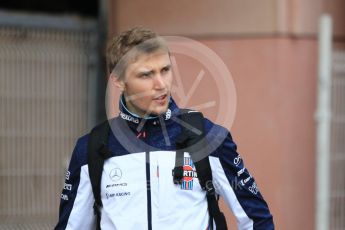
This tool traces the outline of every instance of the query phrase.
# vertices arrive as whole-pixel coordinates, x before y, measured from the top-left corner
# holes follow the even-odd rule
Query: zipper
[[[150,157],[149,152],[146,152],[146,178],[147,184],[146,182],[147,196],[147,210],[148,226],[148,230],[152,230],[152,222],[151,197],[151,188],[150,171]]]

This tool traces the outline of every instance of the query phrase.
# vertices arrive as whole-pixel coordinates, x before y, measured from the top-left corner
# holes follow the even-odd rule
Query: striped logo
[[[192,190],[193,188],[193,178],[197,178],[197,173],[196,173],[194,165],[191,158],[189,157],[184,157],[183,175],[183,179],[181,185],[181,189],[184,190]]]

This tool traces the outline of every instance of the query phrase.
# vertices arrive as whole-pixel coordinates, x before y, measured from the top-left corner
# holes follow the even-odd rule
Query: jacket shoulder
[[[74,149],[72,158],[76,159],[75,160],[76,163],[77,161],[80,167],[87,164],[88,142],[90,134],[88,133],[78,138],[76,142],[75,149]]]
[[[215,136],[213,135],[222,136],[227,136],[229,132],[229,130],[223,126],[220,125],[213,122],[207,118],[204,118],[204,124],[205,132],[208,136],[209,135]]]
[[[208,144],[210,147],[210,155],[214,156],[219,157],[222,155],[224,148],[228,148],[232,149],[236,151],[237,147],[232,138],[232,136],[229,130],[225,127],[217,124],[213,122],[206,118],[205,119],[204,123],[205,129],[205,133]]]

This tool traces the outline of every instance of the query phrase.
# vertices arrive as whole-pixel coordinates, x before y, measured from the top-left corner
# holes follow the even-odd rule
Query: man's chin
[[[160,115],[165,114],[168,108],[165,109],[152,111],[151,114],[151,115],[155,116],[159,116]]]
[[[163,106],[165,107],[156,108],[153,110],[152,110],[150,114],[155,116],[159,116],[160,115],[165,114],[168,108],[168,106]]]

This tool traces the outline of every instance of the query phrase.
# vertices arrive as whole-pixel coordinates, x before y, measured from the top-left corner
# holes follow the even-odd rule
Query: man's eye
[[[164,67],[162,70],[163,73],[168,72],[170,69],[170,67]]]
[[[147,78],[151,76],[151,74],[149,73],[142,73],[140,76],[140,78]]]

